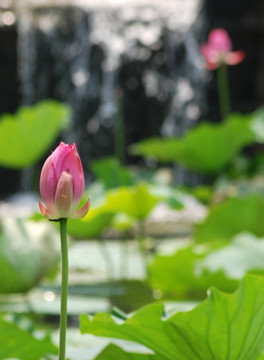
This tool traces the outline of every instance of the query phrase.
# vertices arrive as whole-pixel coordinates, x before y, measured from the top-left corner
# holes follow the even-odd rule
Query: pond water
[[[112,308],[117,307],[126,312],[130,312],[158,299],[161,295],[159,291],[152,291],[145,280],[145,267],[135,241],[129,240],[127,244],[127,252],[125,265],[122,259],[123,245],[121,240],[107,240],[103,251],[99,241],[72,241],[69,250],[69,265],[70,269],[69,282],[68,314],[67,353],[71,360],[92,360],[108,344],[110,340],[95,337],[91,335],[80,336],[78,319],[80,314],[87,313],[92,315],[98,312],[109,312]],[[58,343],[58,333],[60,306],[60,272],[52,282],[45,281],[25,295],[0,295],[0,312],[10,314],[12,320],[26,328],[32,327],[41,334],[48,329],[52,331],[52,337],[55,343]],[[170,238],[156,240],[157,250],[162,253],[170,251],[187,242],[188,238],[178,238],[177,240]],[[124,348],[142,351],[142,347],[131,343],[114,340]],[[173,303],[174,308],[189,310],[194,303]],[[172,304],[167,304],[168,310]],[[106,258],[105,251],[109,252]],[[108,263],[111,258],[111,264]]]
[[[69,327],[67,344],[68,354],[71,360],[89,360],[94,358],[109,341],[91,336],[81,336],[79,329],[79,314],[86,313],[93,315],[99,312],[109,312],[114,308],[118,308],[126,313],[130,313],[149,303],[159,300],[163,293],[158,289],[152,289],[149,282],[147,282],[145,263],[139,250],[137,241],[133,239],[126,240],[112,237],[118,235],[110,231],[100,240],[82,240],[70,239],[69,254],[69,282],[68,321]],[[54,279],[41,282],[26,294],[8,295],[0,295],[0,312],[9,315],[13,321],[26,328],[42,332],[47,330],[52,331],[53,342],[58,343],[58,333],[60,306],[60,287],[61,275],[59,271]],[[193,223],[202,219],[206,213],[205,208],[192,198],[185,196],[185,209],[180,211],[171,209],[164,203],[159,203],[154,209],[147,220],[145,226],[150,252],[150,260],[154,252],[160,254],[170,254],[175,250],[188,242]],[[38,211],[35,193],[21,193],[13,196],[6,202],[0,202],[0,216],[2,220],[8,213],[13,219],[18,217],[27,219],[33,211]],[[167,309],[173,308],[189,310],[193,303],[173,303],[166,304]],[[48,221],[44,220],[33,225],[36,226],[55,229]],[[53,241],[59,240],[59,235],[56,230],[53,235]],[[138,345],[133,345],[135,352]],[[132,346],[128,342],[124,346]]]

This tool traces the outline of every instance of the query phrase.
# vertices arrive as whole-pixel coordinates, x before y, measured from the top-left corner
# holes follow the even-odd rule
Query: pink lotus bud
[[[232,43],[230,38],[228,34],[224,29],[219,28],[213,30],[209,33],[208,44],[203,44],[200,48],[201,53],[204,57],[206,61],[206,67],[210,70],[215,69],[224,63],[228,65],[235,65],[239,63],[243,60],[245,56],[244,52],[240,50],[236,51],[232,51]]]
[[[75,219],[79,219],[85,216],[89,209],[89,199],[83,207],[76,211],[84,192],[85,188],[84,174],[80,158],[75,144],[69,145],[62,142],[49,157],[48,157],[43,166],[40,177],[40,193],[45,203],[46,207],[39,201],[40,210],[43,215],[49,219],[71,218]]]

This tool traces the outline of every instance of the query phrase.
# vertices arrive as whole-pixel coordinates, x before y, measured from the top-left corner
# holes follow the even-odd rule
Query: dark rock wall
[[[13,113],[17,109],[19,102],[19,83],[17,67],[17,28],[15,24],[11,26],[4,26],[0,27],[0,93],[0,113]]]
[[[0,26],[0,114],[5,113],[14,113],[19,105],[20,99],[19,84],[17,64],[17,29],[16,25],[11,25],[9,26]],[[0,179],[1,177],[0,196],[3,196],[11,192],[18,191],[20,186],[19,178],[20,176],[20,171],[11,169],[1,168],[0,166]]]

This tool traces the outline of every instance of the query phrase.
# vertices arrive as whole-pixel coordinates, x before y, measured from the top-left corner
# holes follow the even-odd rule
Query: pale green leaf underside
[[[228,278],[240,279],[248,272],[258,271],[258,274],[264,271],[264,238],[259,238],[250,233],[244,232],[233,237],[229,243],[225,246],[210,252],[200,261],[196,265],[196,267],[200,273],[204,269],[214,273],[222,269]]]
[[[109,314],[97,314],[91,321],[87,315],[81,315],[81,332],[94,334],[98,336],[113,337],[137,342],[148,347],[164,359],[179,360],[257,360],[264,348],[264,277],[260,276],[247,275],[243,280],[238,291],[231,295],[223,293],[215,289],[211,290],[208,299],[189,312],[178,313],[165,321],[161,319],[164,309],[162,304],[155,304],[149,305],[139,310],[123,324],[116,324]]]
[[[57,233],[55,229],[45,222],[40,225],[26,220],[11,218],[3,218],[0,223],[1,228],[0,241],[0,293],[15,293],[26,292],[38,283],[41,278],[53,271],[57,268],[59,257],[59,251],[56,245]],[[38,231],[35,230],[38,225]]]

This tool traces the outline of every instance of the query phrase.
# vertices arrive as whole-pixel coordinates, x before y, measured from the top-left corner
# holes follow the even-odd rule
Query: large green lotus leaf
[[[264,277],[258,276],[247,275],[243,280],[238,291],[231,295],[219,292],[217,289],[211,289],[207,300],[188,313],[180,313],[175,315],[169,320],[167,329],[173,340],[179,342],[183,338],[182,349],[189,349],[193,339],[196,345],[192,348],[193,354],[192,359],[200,359],[199,354],[203,354],[202,358],[210,360],[217,359],[222,360],[226,359],[253,360],[258,358],[261,354],[264,348],[264,310],[263,301],[264,291],[263,287],[264,283]],[[181,360],[187,359],[191,359],[191,356],[181,357]]]
[[[264,277],[260,276],[247,275],[242,281],[239,290],[232,294],[223,293],[212,287],[206,300],[189,312],[179,312],[164,321],[164,308],[162,304],[152,304],[142,308],[125,321],[121,323],[114,320],[109,314],[97,313],[92,320],[86,314],[80,315],[81,332],[107,337],[134,341],[147,347],[166,360],[199,360],[203,359],[210,360],[256,360],[261,356],[264,346]]]
[[[7,114],[2,115],[0,119],[0,165],[13,168],[24,168],[32,165],[41,158],[53,143],[61,130],[68,122],[70,114],[69,108],[65,105],[52,100],[47,100],[40,102],[33,106],[20,108],[15,115]]]
[[[134,180],[132,175],[126,167],[119,164],[118,160],[114,158],[109,157],[93,161],[91,165],[91,169],[94,174],[98,180],[102,181],[107,190],[108,189],[115,188],[121,186],[129,186],[134,184]]]
[[[180,249],[172,255],[156,255],[149,266],[148,269],[151,281],[152,288],[162,291],[163,298],[182,300],[188,299],[197,300],[204,299],[206,296],[207,289],[212,286],[216,286],[221,290],[229,292],[233,291],[237,288],[239,283],[238,281],[228,277],[221,268],[214,271],[208,271],[207,267],[197,266],[212,250],[212,247],[190,244],[190,245]]]
[[[142,183],[143,184],[138,184],[132,187],[121,187],[117,189],[106,192],[106,203],[105,207],[110,211],[119,212],[124,213],[130,216],[141,220],[146,218],[157,203],[161,198],[157,195],[153,194],[149,185]]]
[[[176,351],[175,344],[170,339],[164,330],[164,323],[161,318],[164,311],[163,304],[155,304],[144,307],[136,312],[133,316],[123,323],[116,323],[111,315],[103,313],[97,313],[92,320],[85,314],[80,316],[80,325],[81,333],[84,334],[89,333],[94,335],[133,341],[144,345],[165,359],[167,359],[168,351],[171,355]]]
[[[219,249],[211,251],[197,265],[197,269],[201,270],[205,269],[211,272],[216,272],[222,269],[227,276],[234,279],[241,279],[246,273],[255,271],[264,273],[264,238],[258,238],[252,234],[248,233],[241,233],[232,238],[231,242]]]
[[[45,221],[38,223],[16,219],[9,218],[1,220],[2,232],[0,236],[0,293],[14,293],[27,291],[38,283],[40,279],[54,270],[58,267],[59,255],[59,236],[55,229]]]
[[[226,121],[220,124],[202,123],[193,128],[182,138],[166,138],[168,139],[155,138],[143,141],[133,146],[132,151],[133,153],[147,157],[153,156],[162,162],[173,162],[180,163],[190,169],[198,172],[207,174],[219,172],[238,154],[243,147],[254,142],[255,136],[249,125],[250,115],[231,114]]]
[[[243,232],[249,232],[259,237],[264,236],[264,224],[263,220],[264,206],[264,198],[256,195],[252,195],[247,197],[241,198],[235,197],[227,199],[226,201],[211,208],[210,212],[204,222],[196,226],[195,235],[195,239],[199,242],[206,242],[221,239],[229,240],[233,235]]]
[[[13,324],[0,319],[0,359],[38,360],[42,359],[49,354],[57,354],[58,350],[56,346],[52,344],[51,340],[47,337],[41,340],[34,337],[32,335]]]
[[[118,360],[116,359],[123,360],[163,360],[163,357],[160,356],[155,354],[154,355],[125,352],[124,350],[113,344],[109,344],[96,358],[95,360]]]

